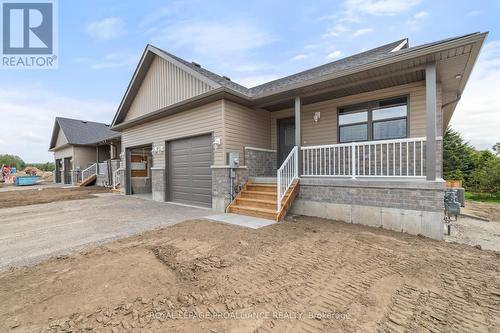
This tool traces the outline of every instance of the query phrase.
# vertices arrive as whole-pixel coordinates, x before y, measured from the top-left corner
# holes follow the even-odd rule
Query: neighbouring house
[[[110,129],[110,126],[102,123],[66,118],[56,117],[54,124],[49,151],[54,152],[55,168],[54,175],[54,182],[58,183],[87,185],[91,183],[95,183],[102,186],[111,186],[113,182],[112,175],[115,170],[119,169],[120,165],[119,153],[121,150],[121,137],[120,133]]]
[[[406,38],[333,62],[251,88],[244,87],[224,76],[220,76],[193,62],[189,62],[151,45],[147,46],[112,122],[112,129],[122,133],[122,191],[126,194],[140,194],[158,200],[211,208],[217,211],[280,219],[290,210],[295,213],[375,226],[441,239],[443,234],[443,201],[445,184],[442,178],[442,137],[473,69],[487,33],[475,33],[412,47]]]

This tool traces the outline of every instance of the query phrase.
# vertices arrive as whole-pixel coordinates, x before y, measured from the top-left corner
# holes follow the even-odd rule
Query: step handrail
[[[93,176],[96,176],[98,171],[97,164],[96,162],[85,169],[81,172],[81,178],[82,184],[86,180]]]
[[[280,167],[277,172],[277,212],[281,212],[282,202],[285,195],[295,180],[299,178],[298,175],[298,146],[294,146]]]
[[[120,186],[121,182],[121,172],[125,169],[119,168],[113,172],[113,179],[112,177],[113,183],[113,189],[116,189],[119,184]]]

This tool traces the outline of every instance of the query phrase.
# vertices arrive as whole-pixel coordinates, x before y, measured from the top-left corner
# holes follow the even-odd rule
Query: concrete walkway
[[[156,228],[175,224],[188,219],[199,218],[210,214],[210,210],[152,201],[115,194],[98,194],[99,198],[71,201],[64,201],[45,204],[0,209],[0,270],[12,265],[21,265],[30,264],[51,256],[67,253],[76,249],[98,244],[114,239],[120,238]]]
[[[221,214],[206,216],[206,219],[217,222],[225,223],[255,229],[261,228],[276,223],[275,221],[271,220],[242,215],[227,213]]]

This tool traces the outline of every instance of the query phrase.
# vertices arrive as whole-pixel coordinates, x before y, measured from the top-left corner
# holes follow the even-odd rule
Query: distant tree
[[[0,157],[0,166],[3,165],[7,165],[11,167],[15,167],[19,170],[24,169],[25,165],[25,163],[19,156],[6,154],[1,154]]]
[[[500,156],[500,142],[497,142],[492,148],[496,155],[499,156]]]
[[[484,151],[478,152],[476,157],[478,167],[471,173],[468,185],[470,191],[494,194],[500,193],[500,158],[489,151],[485,150]]]
[[[443,175],[445,179],[467,181],[471,173],[477,165],[478,161],[475,155],[477,153],[470,144],[464,140],[460,133],[448,127],[445,133],[443,141]]]
[[[38,168],[39,170],[46,171],[52,171],[55,169],[55,165],[54,162],[48,162],[44,163],[28,163],[25,165]]]

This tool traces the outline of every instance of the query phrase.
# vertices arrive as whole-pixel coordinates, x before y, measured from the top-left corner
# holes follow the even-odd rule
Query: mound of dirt
[[[106,193],[111,192],[109,188],[100,187],[94,186],[96,187],[70,188],[42,188],[29,190],[2,192],[0,192],[0,208],[5,208],[30,205],[60,201],[74,200],[94,198],[96,197],[92,194],[101,193]]]
[[[33,267],[13,269],[0,274],[0,332],[14,329],[20,332],[42,331],[47,332],[75,331],[126,332],[294,332],[298,331],[319,332],[428,332],[464,331],[487,332],[500,328],[500,254],[457,244],[451,244],[368,227],[299,216],[294,223],[286,222],[255,230],[201,220],[194,220],[113,242],[92,250],[50,260]]]

